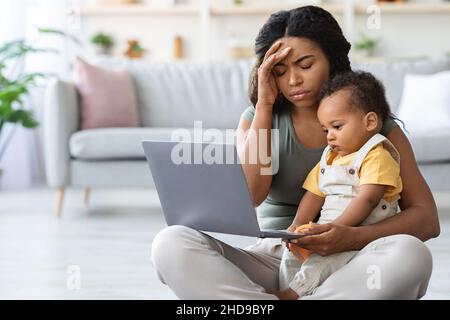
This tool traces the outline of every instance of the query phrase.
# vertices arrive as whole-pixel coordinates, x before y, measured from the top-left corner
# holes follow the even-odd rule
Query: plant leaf
[[[17,110],[13,110],[10,114],[5,120],[8,122],[15,123],[20,123],[26,128],[34,128],[38,126],[39,124],[34,117],[34,113],[30,110],[18,109]]]
[[[30,46],[26,44],[22,41],[17,41],[19,42],[14,43],[6,48],[5,49],[0,56],[0,63],[3,64],[8,60],[9,60],[21,57],[27,54],[28,53],[36,53],[40,52],[49,53],[53,53],[58,54],[59,52],[58,50],[51,48],[35,48]]]
[[[81,46],[81,42],[78,38],[73,35],[58,29],[50,28],[38,28],[38,32],[48,34],[53,34],[69,38],[70,39],[74,42]]]
[[[19,45],[24,44],[25,40],[24,39],[20,39],[18,40],[10,41],[5,43],[4,45],[0,47],[0,54],[4,54],[2,53],[9,51],[7,50],[11,50],[11,48]]]
[[[21,85],[23,85],[34,84],[36,78],[46,78],[47,76],[46,74],[42,73],[28,73],[30,74],[25,74],[18,78],[15,82],[16,82]]]
[[[19,101],[20,96],[28,91],[26,85],[16,84],[15,84],[7,86],[0,91],[0,101],[4,102],[11,103],[15,101]]]
[[[2,121],[7,117],[8,117],[11,112],[13,111],[12,104],[12,103],[5,101],[0,100],[0,121]]]

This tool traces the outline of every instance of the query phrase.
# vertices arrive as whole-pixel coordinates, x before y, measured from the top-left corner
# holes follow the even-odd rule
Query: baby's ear
[[[367,130],[368,131],[377,131],[379,128],[379,122],[380,124],[379,118],[376,112],[369,112],[365,115],[364,119],[364,123]]]

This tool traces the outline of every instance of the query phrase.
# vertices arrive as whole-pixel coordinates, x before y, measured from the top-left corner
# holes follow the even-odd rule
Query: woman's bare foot
[[[275,295],[281,300],[298,300],[299,296],[298,295],[295,291],[290,288],[287,289],[283,291],[273,290],[275,291],[266,290],[267,293]]]

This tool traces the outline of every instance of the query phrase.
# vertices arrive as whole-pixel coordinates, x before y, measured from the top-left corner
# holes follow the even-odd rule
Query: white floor
[[[39,188],[25,191],[0,190],[0,299],[176,299],[172,292],[158,281],[150,264],[150,248],[153,237],[165,225],[156,192],[152,190],[92,190],[89,207],[84,207],[82,190],[67,190],[62,218],[57,220],[54,213],[56,194],[54,190]],[[442,232],[440,237],[426,242],[434,255],[434,270],[425,299],[450,299],[450,194],[434,194],[440,210]],[[214,235],[232,244],[246,245],[254,242],[252,238],[218,235]]]

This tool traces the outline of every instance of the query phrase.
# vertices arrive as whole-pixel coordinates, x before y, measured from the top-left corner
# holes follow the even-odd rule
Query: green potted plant
[[[374,51],[377,44],[377,39],[368,36],[364,34],[361,34],[359,38],[355,43],[354,45],[355,51],[356,51],[362,56],[372,56]]]
[[[112,47],[114,46],[114,42],[111,36],[102,32],[98,32],[92,36],[90,40],[92,44],[96,47],[96,50],[98,54],[102,54],[109,55],[111,52]]]
[[[0,161],[5,152],[15,132],[16,126],[9,133],[6,138],[2,132],[6,123],[11,123],[22,126],[26,128],[35,128],[39,125],[32,110],[26,110],[24,99],[29,92],[30,88],[36,84],[37,79],[42,78],[46,78],[48,75],[41,73],[31,73],[21,72],[18,74],[10,74],[6,69],[16,71],[18,66],[22,64],[28,54],[41,52],[52,53],[58,53],[58,51],[50,48],[38,48],[31,45],[23,39],[7,42],[0,46]],[[54,34],[60,36],[66,36],[72,39],[76,43],[80,44],[78,39],[59,30],[46,28],[41,28],[37,31],[42,34]],[[0,178],[2,174],[2,170],[0,167]]]

